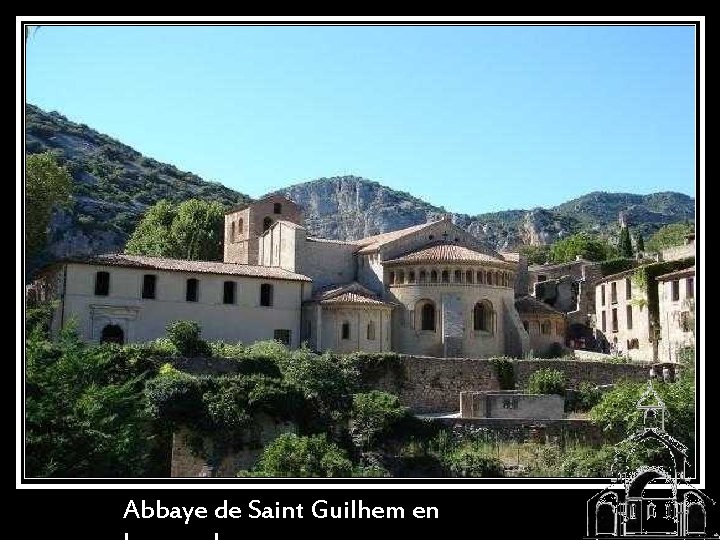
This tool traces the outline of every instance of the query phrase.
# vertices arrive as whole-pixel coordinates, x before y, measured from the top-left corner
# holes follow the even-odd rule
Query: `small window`
[[[633,321],[632,316],[633,316],[632,309],[632,305],[627,305],[626,308],[626,325],[628,330],[632,329],[633,325]]]
[[[428,303],[423,304],[421,311],[421,330],[426,331],[435,331],[435,308],[434,304],[428,302]]]
[[[350,324],[347,320],[342,323],[341,330],[341,339],[344,340],[349,340],[350,338]]]
[[[529,328],[529,322],[527,321],[523,321],[523,326],[526,332],[529,333],[530,329]]]
[[[616,305],[617,301],[617,282],[612,282],[611,285],[611,303]]]
[[[679,280],[673,280],[671,283],[671,297],[672,301],[679,301]]]
[[[282,204],[280,203],[274,203],[273,208],[273,213],[276,214],[281,214],[282,212]]]
[[[601,313],[601,329],[604,334],[606,331],[606,312],[604,311],[602,312]]]
[[[625,285],[626,299],[629,299],[628,300],[632,298],[632,288],[631,279],[626,277],[625,281]]]
[[[430,240],[434,240],[434,234],[433,236],[432,234],[428,236],[429,241]]]
[[[430,274],[430,282],[433,283],[437,283],[438,279],[437,271],[433,270],[432,270]]]
[[[156,299],[156,286],[157,276],[152,274],[145,274],[143,277],[142,293],[141,296],[144,299]]]
[[[477,279],[477,283],[482,284],[484,283],[484,272],[482,271],[478,271],[476,275]]]
[[[441,274],[441,281],[444,283],[449,283],[449,274],[448,270],[443,270]]]
[[[612,310],[612,332],[617,332],[618,330],[618,322],[617,309],[615,308],[613,309]]]
[[[547,276],[542,274],[539,274],[537,277],[537,281],[540,282],[546,281],[547,280]]]
[[[375,334],[375,325],[374,321],[369,321],[367,325],[367,340],[369,341],[373,341],[376,339]]]
[[[223,285],[223,304],[236,304],[236,281],[225,281]]]
[[[427,280],[427,275],[425,270],[421,270],[419,273],[419,282],[421,283],[425,283]]]
[[[291,343],[291,330],[287,329],[274,329],[273,339],[289,347]]]
[[[686,280],[686,298],[694,298],[694,278],[689,276]]]
[[[265,217],[263,221],[263,232],[267,231],[272,226],[273,222],[273,220],[269,217]]]
[[[395,282],[395,272],[391,272],[393,271],[389,272],[389,282],[390,284],[394,284]]]
[[[460,270],[455,270],[454,275],[454,282],[458,283],[462,282],[462,271]]]
[[[104,271],[96,272],[95,281],[95,295],[102,296],[108,296],[109,292],[110,278],[109,272]]]
[[[397,279],[398,277],[398,283],[400,284],[404,284],[405,278],[404,272],[403,271],[399,271],[398,274]]]
[[[471,270],[467,270],[465,273],[465,281],[468,283],[473,283],[473,273]]]
[[[236,240],[236,224],[233,220],[231,223],[231,242],[235,242]]]
[[[237,234],[238,238],[242,238],[242,237],[244,233],[244,222],[242,218],[238,220]]]
[[[273,285],[265,283],[260,285],[260,306],[273,306]]]
[[[548,321],[542,321],[541,325],[540,326],[540,330],[541,334],[548,335],[551,333],[551,323]]]
[[[197,302],[198,300],[199,283],[198,279],[191,278],[186,280],[186,301],[193,302]]]
[[[415,273],[414,271],[410,271],[408,275],[408,283],[415,283]]]
[[[605,284],[601,285],[601,305],[604,306],[606,305],[605,290]]]
[[[493,332],[493,313],[492,306],[486,301],[476,303],[473,309],[473,327],[474,331],[480,331]]]

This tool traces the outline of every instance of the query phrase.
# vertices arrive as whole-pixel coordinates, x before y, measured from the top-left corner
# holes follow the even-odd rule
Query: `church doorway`
[[[705,511],[701,502],[693,500],[695,497],[686,497],[686,534],[704,534],[706,529],[706,516]]]
[[[115,324],[108,324],[102,329],[100,343],[115,343],[120,345],[124,344],[124,331],[119,325]]]
[[[596,535],[605,535],[616,536],[616,509],[615,505],[608,501],[606,502],[601,502],[597,505],[596,512]]]

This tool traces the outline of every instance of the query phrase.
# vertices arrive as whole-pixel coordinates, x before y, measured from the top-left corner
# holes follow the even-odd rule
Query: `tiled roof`
[[[384,264],[390,263],[407,262],[502,262],[506,262],[502,258],[492,255],[480,252],[466,247],[453,244],[442,243],[419,249],[405,254],[395,259],[384,261]]]
[[[664,281],[693,276],[695,275],[695,266],[692,267],[676,271],[658,276],[657,279],[659,281]]]
[[[367,237],[352,242],[361,247],[360,252],[374,251],[384,244],[388,243],[418,231],[435,224],[437,221],[412,226],[404,229]]]
[[[373,292],[356,282],[352,282],[341,286],[332,286],[331,288],[320,290],[313,295],[313,302],[317,302],[324,305],[329,304],[354,304],[377,305],[385,305],[389,306],[393,304],[383,301]]]
[[[544,314],[559,315],[563,315],[563,313],[553,308],[547,304],[531,296],[525,296],[516,299],[515,304],[516,310],[520,313]]]
[[[331,239],[322,238],[314,237],[307,237],[307,241],[312,242],[329,243],[345,245],[356,246],[355,241],[347,241]]]
[[[519,262],[520,258],[520,253],[518,252],[512,252],[500,251],[499,254],[507,261]]]
[[[631,276],[637,269],[642,267],[637,267],[613,274],[605,276],[602,278],[595,281],[594,284],[597,285],[605,282],[614,281],[626,277]]]
[[[155,269],[160,270],[230,275],[300,281],[312,281],[307,276],[278,268],[253,265],[237,264],[209,261],[196,261],[173,259],[158,257],[121,254],[107,254],[93,257],[70,260],[66,261],[85,264],[98,264],[123,267]]]

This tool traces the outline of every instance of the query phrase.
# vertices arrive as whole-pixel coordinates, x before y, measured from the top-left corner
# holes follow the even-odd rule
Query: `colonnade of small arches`
[[[430,268],[420,268],[416,269],[397,269],[389,271],[388,278],[388,284],[393,285],[439,283],[483,284],[507,287],[513,287],[515,276],[513,272],[499,270],[473,269],[460,269],[444,268],[440,269]]]

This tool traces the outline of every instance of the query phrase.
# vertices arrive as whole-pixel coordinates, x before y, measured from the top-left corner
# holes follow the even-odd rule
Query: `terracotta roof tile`
[[[381,305],[385,305],[385,302],[353,292],[346,292],[334,297],[320,301],[321,304],[338,304],[345,303],[362,304]]]
[[[659,281],[664,281],[676,279],[678,278],[694,276],[695,274],[695,266],[684,269],[661,275],[656,278]]]
[[[87,258],[73,259],[66,261],[84,264],[100,264],[113,266],[187,272],[192,272],[265,278],[298,281],[312,281],[309,277],[278,268],[252,265],[226,263],[213,261],[195,261],[146,256],[122,254],[106,254]]]
[[[392,305],[391,303],[382,301],[375,293],[356,282],[354,282],[338,286],[333,286],[316,292],[313,296],[312,302],[316,302],[322,304],[354,304],[377,305]]]
[[[405,254],[397,258],[388,261],[384,261],[384,264],[390,263],[407,262],[482,262],[508,263],[500,257],[480,252],[460,245],[442,243],[423,248]]]

